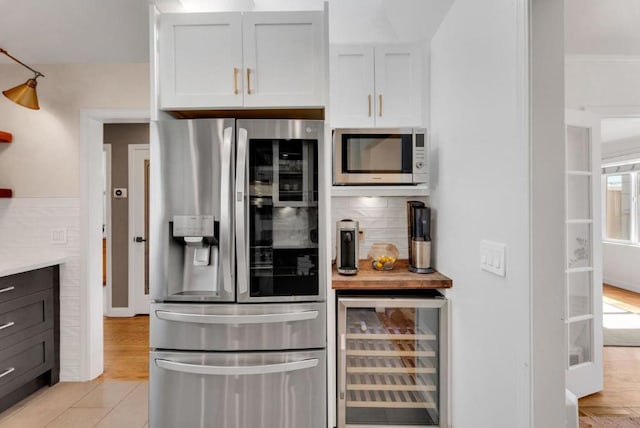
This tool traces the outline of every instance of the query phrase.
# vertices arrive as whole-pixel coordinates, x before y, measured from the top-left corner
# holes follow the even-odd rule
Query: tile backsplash
[[[8,198],[0,200],[0,264],[4,254],[51,253],[64,256],[65,260],[60,269],[60,307],[61,341],[60,348],[61,367],[60,378],[64,381],[80,380],[80,267],[79,263],[80,233],[80,211],[78,198]],[[66,231],[66,240],[62,243],[52,243],[54,231]]]
[[[332,260],[335,259],[336,222],[343,219],[358,221],[360,230],[364,230],[364,239],[360,240],[359,250],[361,259],[365,259],[373,243],[392,243],[399,249],[400,258],[404,259],[408,258],[407,239],[407,219],[406,202],[412,200],[422,201],[429,205],[428,197],[333,197],[331,201],[332,239],[331,248]]]

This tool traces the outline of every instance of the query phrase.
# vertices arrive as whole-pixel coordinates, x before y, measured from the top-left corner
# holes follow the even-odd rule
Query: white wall
[[[452,425],[456,427],[486,426],[508,428],[531,426],[532,410],[530,279],[530,152],[527,116],[527,2],[457,0],[431,42],[431,102],[432,146],[438,179],[430,198],[436,210],[436,268],[453,279],[454,285],[446,294],[451,301],[452,361]],[[506,278],[480,270],[480,240],[498,241],[506,244]],[[560,397],[559,403],[549,409],[551,424],[535,426],[561,427],[564,416],[563,369],[557,388],[548,391],[550,400]],[[556,311],[549,314],[554,320],[558,337],[562,334],[561,306],[556,304]],[[558,341],[551,352],[557,357],[556,365],[562,367],[562,342]],[[560,286],[563,273],[559,269]],[[555,243],[562,248],[562,240]]]
[[[569,108],[581,108],[617,106],[640,106],[640,57],[590,56],[574,56],[568,55],[565,62],[565,105]]]
[[[566,61],[566,106],[570,108],[600,109],[613,111],[618,108],[640,112],[640,58],[631,56],[567,56]],[[603,278],[606,283],[634,291],[638,291],[638,278],[634,263],[624,265],[621,261],[638,260],[634,258],[640,253],[640,248],[603,243]],[[640,143],[636,140],[605,143],[601,146],[603,159],[607,161],[640,158]]]
[[[45,74],[46,78],[40,80],[38,88],[41,110],[32,111],[14,104],[3,97],[0,101],[0,129],[11,132],[14,138],[11,144],[0,145],[0,187],[14,188],[14,199],[0,200],[0,251],[32,251],[51,250],[68,257],[61,270],[61,380],[87,380],[81,362],[84,343],[88,338],[81,336],[86,329],[81,324],[81,297],[88,287],[101,287],[100,281],[90,285],[81,281],[79,174],[81,161],[80,156],[80,110],[91,108],[109,108],[114,109],[149,108],[149,64],[124,64],[120,65],[56,65],[34,66]],[[26,79],[24,70],[12,65],[1,65],[0,70],[0,84],[3,89]],[[68,240],[66,245],[50,245],[51,228],[67,228]]]
[[[13,143],[0,145],[0,187],[14,188],[14,197],[77,197],[79,193],[79,169],[80,108],[149,108],[149,64],[106,65],[32,65],[47,76],[39,79],[37,90],[41,109],[36,111],[16,105],[4,97],[0,97],[0,130],[13,133]],[[31,74],[18,65],[0,65],[0,86],[3,90],[24,82]]]

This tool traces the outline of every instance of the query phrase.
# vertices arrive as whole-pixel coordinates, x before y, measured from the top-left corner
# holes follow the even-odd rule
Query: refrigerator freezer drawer
[[[326,350],[313,351],[256,353],[236,353],[150,352],[150,413],[149,426],[156,428],[188,427],[193,428],[326,428]]]
[[[239,350],[249,351],[324,348],[326,344],[326,303],[233,305],[177,304],[150,304],[150,347],[158,349],[234,351]]]

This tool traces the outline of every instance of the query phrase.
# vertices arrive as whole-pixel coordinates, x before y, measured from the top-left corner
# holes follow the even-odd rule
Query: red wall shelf
[[[12,134],[7,132],[1,131],[0,132],[0,142],[9,143],[12,141]]]

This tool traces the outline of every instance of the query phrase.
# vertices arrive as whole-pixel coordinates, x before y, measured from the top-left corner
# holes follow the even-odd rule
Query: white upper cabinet
[[[423,89],[422,84],[422,54],[418,45],[337,45],[331,47],[330,70],[330,103],[331,127],[379,127],[422,126]]]
[[[200,108],[229,106],[238,107],[243,105],[242,54],[242,30],[241,13],[201,13],[197,14],[168,14],[160,16],[159,41],[159,54],[160,104],[162,109]]]
[[[167,110],[242,107],[324,107],[325,53],[324,15],[320,10],[299,12],[253,12],[165,14],[160,16],[159,35],[159,55],[160,107]]]
[[[324,22],[323,12],[252,12],[243,14],[243,54],[245,73],[244,105],[252,107],[269,106],[324,106],[325,54],[323,30]]]

